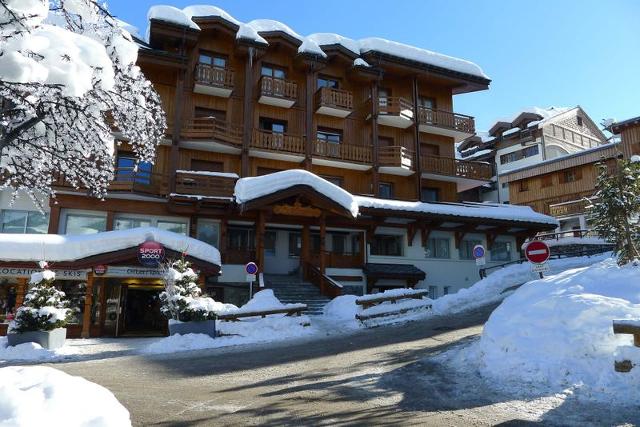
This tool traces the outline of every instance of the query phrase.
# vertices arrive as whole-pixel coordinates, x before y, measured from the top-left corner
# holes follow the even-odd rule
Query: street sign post
[[[246,277],[246,279],[250,286],[249,291],[249,299],[253,298],[252,297],[253,283],[254,283],[256,279],[256,275],[258,271],[258,267],[256,263],[254,262],[250,262],[245,265]]]
[[[486,253],[485,248],[481,245],[475,245],[472,251],[472,253],[476,261],[476,266],[481,266],[486,264],[486,259],[485,257]]]
[[[546,263],[550,256],[550,248],[544,241],[534,240],[527,244],[524,250],[526,259],[532,264],[532,272],[538,272],[541,278],[543,278],[543,272],[549,272],[549,267]]]

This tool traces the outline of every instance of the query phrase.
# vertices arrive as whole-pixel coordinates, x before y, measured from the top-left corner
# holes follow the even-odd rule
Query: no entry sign
[[[542,241],[535,240],[527,244],[525,248],[525,256],[529,262],[537,264],[541,264],[546,262],[550,256],[550,250],[548,245]]]

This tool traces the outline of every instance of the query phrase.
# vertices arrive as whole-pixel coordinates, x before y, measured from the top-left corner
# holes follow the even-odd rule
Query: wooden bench
[[[399,300],[410,299],[416,299],[421,300],[430,293],[427,289],[423,291],[416,291],[405,294],[373,297],[362,299],[356,299],[356,304],[362,306],[364,310],[388,301],[395,305]],[[418,310],[427,309],[431,309],[431,304],[417,307],[407,307],[396,310],[388,311],[379,313],[365,314],[356,314],[356,319],[362,322],[372,319],[383,317],[399,315]]]
[[[244,311],[236,313],[226,313],[217,315],[217,320],[237,322],[242,318],[255,317],[260,317],[264,318],[269,315],[280,314],[284,314],[287,316],[301,316],[302,312],[307,309],[307,304],[297,304],[294,306],[281,308],[279,309],[266,310]]]
[[[634,339],[634,346],[640,348],[640,319],[635,319],[631,320],[613,320],[613,334],[626,334],[633,335]],[[635,365],[629,360],[616,360],[614,363],[614,369],[618,372],[629,372]]]

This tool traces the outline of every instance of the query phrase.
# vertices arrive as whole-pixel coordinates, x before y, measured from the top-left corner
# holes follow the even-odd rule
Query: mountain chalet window
[[[213,119],[217,121],[224,122],[226,121],[226,112],[222,110],[213,109],[202,107],[194,107],[194,117],[197,118],[202,118],[200,119],[206,118]]]
[[[467,260],[474,260],[473,251],[474,246],[482,244],[480,240],[462,240],[460,245],[459,252],[460,259]]]
[[[116,174],[115,181],[124,182],[134,182],[138,184],[151,184],[152,164],[147,162],[139,162],[136,170],[136,159],[131,153],[118,153],[116,163]]]
[[[390,199],[394,198],[394,188],[393,183],[387,182],[381,182],[377,185],[379,185],[379,197],[385,199]]]
[[[507,241],[495,241],[490,251],[490,257],[491,261],[511,261],[511,243]]]
[[[432,97],[427,97],[419,96],[418,99],[418,106],[434,110],[436,109],[436,99]]]
[[[260,165],[257,169],[257,176],[261,176],[268,175],[274,173],[282,171],[279,169],[270,168],[266,167],[260,167]]]
[[[255,249],[255,234],[253,229],[243,227],[239,227],[229,226],[227,234],[228,234],[228,245],[229,249],[238,250],[251,250]]]
[[[553,185],[553,181],[552,179],[553,175],[551,174],[546,174],[548,175],[544,175],[540,178],[541,182],[541,188],[545,188],[550,187]]]
[[[302,245],[302,238],[301,233],[297,232],[289,232],[289,257],[300,257]]]
[[[341,255],[346,253],[346,235],[342,234],[332,234],[331,237],[332,244],[332,248],[331,252],[335,254],[339,254]]]
[[[577,122],[577,123],[579,126],[583,126],[583,118],[578,116],[577,118],[576,116]]]
[[[264,254],[269,255],[275,256],[276,251],[277,235],[277,231],[273,230],[266,230],[264,234]]]
[[[582,178],[582,174],[580,169],[573,168],[573,169],[564,170],[561,176],[561,183],[569,183],[578,181]]]
[[[25,234],[46,234],[48,230],[49,217],[48,213],[42,214],[37,211],[11,210],[5,210],[0,213],[1,222],[0,225],[0,233]]]
[[[421,146],[421,153],[422,155],[433,156],[439,156],[440,154],[440,149],[439,145],[434,144],[422,143]]]
[[[403,256],[403,236],[399,235],[374,235],[373,240],[370,247],[371,255],[382,256]]]
[[[436,202],[441,200],[440,193],[440,189],[431,187],[423,187],[421,190],[421,201],[424,202]]]
[[[65,234],[72,235],[91,234],[106,231],[106,222],[107,220],[106,215],[82,214],[70,213],[66,215],[65,222]]]
[[[196,238],[201,241],[205,242],[217,248],[219,247],[220,233],[220,222],[204,219],[198,218],[197,223]]]
[[[287,122],[279,120],[267,118],[260,118],[259,122],[260,124],[260,129],[282,134],[287,132]]]
[[[525,179],[519,181],[519,191],[521,192],[525,192],[529,190],[529,184],[527,180]]]
[[[319,128],[317,132],[317,139],[320,141],[337,144],[340,144],[342,137],[342,131],[333,129]]]
[[[327,88],[338,89],[340,85],[339,80],[337,79],[326,76],[319,76],[317,80],[317,85],[318,89],[323,88]]]
[[[219,68],[226,68],[227,62],[227,57],[223,55],[216,54],[212,52],[204,51],[200,51],[198,60],[200,64],[208,65]]]
[[[320,177],[328,181],[337,186],[342,188],[343,186],[343,178],[338,176],[334,176],[320,175]]]
[[[430,238],[427,240],[427,244],[425,248],[425,254],[427,258],[448,259],[450,258],[450,240],[447,238]]]
[[[286,77],[286,73],[285,69],[277,66],[267,64],[263,64],[261,68],[261,75],[263,76],[272,77],[278,79],[285,79]]]
[[[539,146],[536,144],[514,152],[503,154],[500,157],[500,163],[503,164],[514,162],[525,158],[534,156],[539,154]]]

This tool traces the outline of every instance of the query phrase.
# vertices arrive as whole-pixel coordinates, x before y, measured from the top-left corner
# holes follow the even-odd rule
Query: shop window
[[[227,60],[226,56],[221,55],[210,52],[204,51],[200,51],[199,56],[199,63],[201,64],[208,65],[219,68],[226,68]]]
[[[216,161],[211,161],[195,159],[191,159],[191,170],[196,171],[219,172],[224,172],[224,162]]]
[[[403,256],[403,236],[399,235],[375,235],[371,244],[371,255],[384,256]]]
[[[447,259],[450,258],[450,240],[447,238],[430,238],[427,240],[427,244],[425,248],[425,254],[427,258]]]
[[[188,227],[186,222],[179,222],[173,221],[159,220],[156,225],[159,229],[176,233],[186,235],[188,234]]]
[[[379,185],[379,197],[385,199],[392,199],[394,196],[394,190],[393,183],[385,182],[380,182]]]
[[[56,288],[65,293],[65,300],[68,302],[71,313],[70,323],[75,324],[82,324],[86,293],[86,283],[74,281],[56,281],[55,284]]]
[[[423,187],[421,190],[421,201],[424,202],[436,202],[441,200],[440,193],[440,189],[432,187]]]
[[[264,76],[271,77],[279,79],[285,79],[286,77],[286,72],[284,68],[275,66],[274,65],[264,64],[261,68],[261,75]]]
[[[255,249],[255,234],[253,229],[237,227],[228,227],[228,245],[229,249],[238,250],[251,250]]]
[[[4,210],[0,215],[2,221],[0,225],[0,232],[5,233],[13,233],[22,234],[26,233],[31,234],[44,234],[48,232],[49,217],[48,213],[43,214],[39,212],[35,211],[9,210]]]
[[[0,279],[0,323],[8,323],[13,317],[15,315],[17,290],[17,284],[9,279]]]
[[[70,235],[74,235],[91,234],[106,231],[106,215],[79,214],[71,213],[67,213],[65,221],[65,234]]]
[[[317,80],[317,85],[318,89],[321,88],[327,88],[338,89],[340,85],[338,79],[333,78],[326,76],[319,76]]]
[[[333,234],[331,235],[332,241],[332,253],[341,255],[346,253],[346,236],[342,234]]]
[[[491,261],[511,261],[511,242],[505,241],[495,241],[490,251],[490,255]]]
[[[302,242],[301,233],[297,232],[289,232],[289,247],[288,251],[289,253],[289,257],[299,257],[301,253]]]
[[[460,259],[467,260],[471,260],[475,259],[473,255],[473,248],[477,245],[481,244],[481,240],[462,240],[460,245],[459,252]]]
[[[129,229],[141,227],[151,227],[151,221],[147,219],[138,218],[116,217],[114,220],[114,230],[120,230]]]
[[[116,172],[115,181],[122,182],[130,182],[140,184],[151,184],[152,170],[152,164],[148,162],[138,162],[136,166],[137,160],[129,153],[118,153],[116,163]]]
[[[219,222],[201,219],[198,219],[196,229],[196,238],[217,248],[219,248],[220,230],[220,226]]]
[[[264,251],[265,255],[270,255],[275,256],[276,252],[277,236],[277,232],[273,230],[267,230],[264,234]]]

